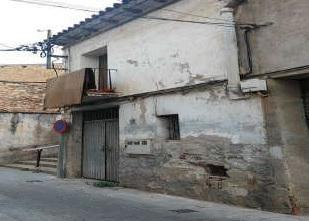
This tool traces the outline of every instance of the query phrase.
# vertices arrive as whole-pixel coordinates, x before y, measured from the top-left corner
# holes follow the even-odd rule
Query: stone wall
[[[53,124],[59,116],[58,114],[35,114],[13,113],[0,113],[0,163],[5,163],[12,162],[16,161],[25,157],[32,157],[21,150],[25,148],[34,147],[40,145],[56,144],[59,143],[58,136],[52,130]]]

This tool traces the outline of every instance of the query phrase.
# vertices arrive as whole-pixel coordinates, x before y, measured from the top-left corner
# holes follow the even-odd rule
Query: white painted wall
[[[193,84],[200,83],[210,78],[225,78],[230,71],[235,73],[235,70],[231,70],[228,60],[236,56],[234,50],[226,50],[226,45],[235,45],[236,41],[231,38],[231,42],[226,42],[226,32],[230,32],[230,28],[214,25],[199,24],[172,22],[153,20],[148,20],[140,18],[124,25],[101,34],[79,43],[68,48],[66,52],[70,51],[69,67],[71,72],[82,68],[98,66],[97,57],[86,55],[105,46],[108,48],[108,60],[109,68],[118,69],[118,72],[113,74],[112,78],[117,91],[127,94],[132,94]],[[220,15],[220,11],[224,6],[224,2],[216,0],[186,0],[171,5],[165,8],[197,15],[219,18],[226,18]],[[190,16],[167,11],[163,9],[150,14],[150,16],[164,17],[187,20],[202,21],[209,21],[208,19]],[[214,22],[223,22],[216,20],[210,20]]]
[[[33,145],[40,145],[58,143],[58,135],[52,131],[53,124],[57,119],[60,116],[56,114],[31,114],[15,113],[17,114],[9,113],[0,113],[0,152],[5,151],[11,148],[21,148]]]
[[[162,125],[157,115],[179,114],[181,139],[192,138],[197,138],[205,136],[214,136],[224,140],[230,140],[231,143],[236,144],[266,145],[266,133],[261,98],[257,97],[253,97],[252,99],[235,101],[230,100],[227,96],[224,86],[215,87],[209,86],[214,88],[203,91],[197,91],[186,94],[174,94],[148,98],[120,105],[120,138],[122,145],[126,139],[158,139],[166,137],[162,132]]]

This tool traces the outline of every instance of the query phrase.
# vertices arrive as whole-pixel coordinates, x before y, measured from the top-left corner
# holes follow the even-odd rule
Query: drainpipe
[[[228,92],[231,98],[240,98],[242,95],[240,88],[240,78],[239,67],[238,50],[236,30],[236,26],[234,18],[234,9],[232,8],[226,7],[221,10],[221,16],[230,24],[232,24],[232,27],[225,27],[224,30],[224,41],[225,59],[225,63],[226,73],[228,81],[228,87],[227,85]]]

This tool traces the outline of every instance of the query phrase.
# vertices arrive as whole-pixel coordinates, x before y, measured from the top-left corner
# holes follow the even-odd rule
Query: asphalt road
[[[84,180],[61,180],[49,175],[9,169],[0,167],[0,221],[110,221],[263,221],[284,221],[309,220],[309,218],[305,218],[295,217],[252,210],[193,200],[177,197],[142,192],[130,189],[116,188],[98,188],[86,184]]]

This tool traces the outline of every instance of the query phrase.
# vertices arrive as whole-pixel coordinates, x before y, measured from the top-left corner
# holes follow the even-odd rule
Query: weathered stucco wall
[[[52,131],[52,126],[55,121],[59,115],[57,114],[35,114],[13,113],[0,113],[0,163],[10,162],[15,161],[27,154],[20,152],[24,148],[39,145],[54,144],[59,142],[58,136]]]
[[[272,25],[256,29],[249,34],[250,44],[252,49],[253,71],[254,74],[259,74],[288,69],[303,66],[307,66],[309,57],[308,52],[309,48],[308,44],[309,34],[309,23],[304,21],[308,18],[309,5],[307,0],[248,0],[239,7],[236,16],[238,23],[246,24],[250,23],[257,24],[273,23]],[[246,54],[242,54],[242,56],[246,56]]]
[[[120,181],[122,185],[141,189],[245,206],[286,213],[305,211],[308,206],[308,177],[302,178],[300,171],[308,170],[308,132],[305,124],[299,88],[295,82],[282,83],[270,82],[270,93],[268,97],[257,95],[240,96],[233,100],[227,94],[226,85],[208,86],[201,88],[159,95],[130,99],[113,104],[120,106],[119,120],[121,153],[120,158]],[[226,79],[230,73],[238,73],[237,62],[230,62],[231,58],[237,58],[237,53],[233,50],[227,50],[229,43],[235,50],[236,42],[229,27],[138,19],[127,24],[96,36],[68,48],[70,71],[82,68],[98,66],[98,57],[107,45],[109,68],[119,69],[117,73],[113,73],[113,82],[116,90],[126,95],[196,84],[214,78]],[[305,26],[284,27],[291,22],[299,22],[291,13],[304,13],[307,6],[303,1],[256,1],[250,0],[240,7],[236,15],[240,23],[256,23],[275,22],[272,26],[263,27],[252,32],[251,37],[253,51],[254,73],[262,73],[305,65],[305,47],[301,47],[295,42],[305,42],[306,35],[296,36]],[[224,1],[210,0],[193,0],[179,2],[151,14],[155,16],[190,20],[193,16],[176,14],[165,9],[169,9],[205,16],[221,18],[220,11],[224,6]],[[81,177],[82,153],[82,113],[74,113],[72,129],[67,138],[67,177]],[[164,124],[159,115],[179,114],[181,141],[168,141]],[[150,154],[128,154],[126,143],[131,140],[151,140]]]
[[[230,33],[232,27],[225,27],[216,25],[187,23],[168,21],[162,21],[139,18],[131,22],[81,42],[68,48],[67,52],[70,56],[69,62],[70,70],[71,71],[87,67],[98,67],[98,56],[104,51],[103,47],[107,46],[109,68],[117,69],[119,72],[112,72],[112,79],[117,91],[127,94],[131,94],[175,87],[204,82],[210,78],[226,78],[228,73],[238,71],[238,67],[231,67],[230,62],[234,58],[238,56],[234,49],[228,50],[230,46],[236,46],[236,40],[232,38],[226,38],[226,32]],[[166,10],[175,10],[187,13],[224,19],[225,14],[221,15],[220,11],[225,5],[224,1],[212,0],[191,0],[189,1],[181,1],[165,8],[149,14],[149,16],[162,17],[183,20],[205,21],[207,19],[177,13]],[[212,20],[213,23],[218,20]]]
[[[288,91],[283,88],[287,85],[269,81],[270,89],[269,97],[263,97],[256,95],[240,100],[231,100],[226,92],[226,85],[222,84],[184,91],[123,101],[119,103],[120,155],[120,185],[146,190],[184,196],[219,202],[285,213],[307,212],[308,196],[308,178],[304,173],[308,166],[307,130],[304,118],[302,102],[299,92],[299,85],[295,83]],[[82,159],[82,112],[73,112],[73,122],[71,131],[67,138],[67,177],[82,177],[81,165]],[[181,140],[167,140],[166,128],[159,115],[179,114]],[[151,140],[150,154],[128,154],[126,143],[132,140]]]
[[[292,209],[293,213],[308,213],[309,203],[309,177],[304,171],[309,171],[309,133],[304,113],[304,108],[300,83],[306,79],[290,80],[286,79],[278,80],[268,80],[268,97],[263,100],[267,132],[267,138],[272,159],[271,162],[277,192],[281,191],[285,192],[289,198],[289,203]],[[277,0],[269,1],[247,0],[238,9],[236,15],[236,20],[238,23],[269,24],[253,30],[249,33],[249,41],[252,52],[253,74],[271,74],[275,77],[286,76],[292,76],[298,74],[308,74],[308,55],[309,23],[304,21],[308,15],[309,5],[307,0]],[[243,37],[239,31],[241,71],[244,74],[248,69]],[[278,196],[278,201],[282,199]]]
[[[273,159],[268,144],[266,125],[263,112],[262,98],[258,96],[245,100],[233,101],[229,99],[223,86],[219,86],[209,89],[181,94],[168,95],[137,100],[120,106],[120,142],[121,146],[120,171],[120,182],[126,186],[177,195],[181,195],[213,201],[264,209],[286,213],[290,213],[290,203],[287,188],[276,188],[275,175],[284,178],[286,173],[279,171],[273,174]],[[181,141],[167,141],[162,134],[162,128],[160,128],[160,119],[156,116],[163,114],[179,114]],[[125,143],[126,139],[152,139],[153,143],[150,155],[132,155],[126,153]],[[213,174],[212,168],[220,170],[226,170],[226,176]]]
[[[277,189],[288,189],[288,197],[289,195],[291,205],[295,213],[301,212],[304,213],[309,213],[309,190],[308,186],[309,182],[309,174],[305,171],[309,171],[309,133],[305,118],[304,109],[301,91],[300,81],[294,80],[268,80],[269,90],[269,95],[264,102],[266,117],[268,136],[268,142],[270,147],[271,155],[273,159],[273,171],[275,178],[276,176],[275,183],[277,185]],[[285,173],[285,177],[281,175]]]
[[[70,131],[69,133],[65,135],[65,150],[66,156],[65,171],[66,177],[76,177],[80,178],[82,175],[82,155],[83,149],[82,151],[83,135],[83,112],[75,112],[71,113],[67,113],[63,116],[66,120],[67,122],[71,122]]]

